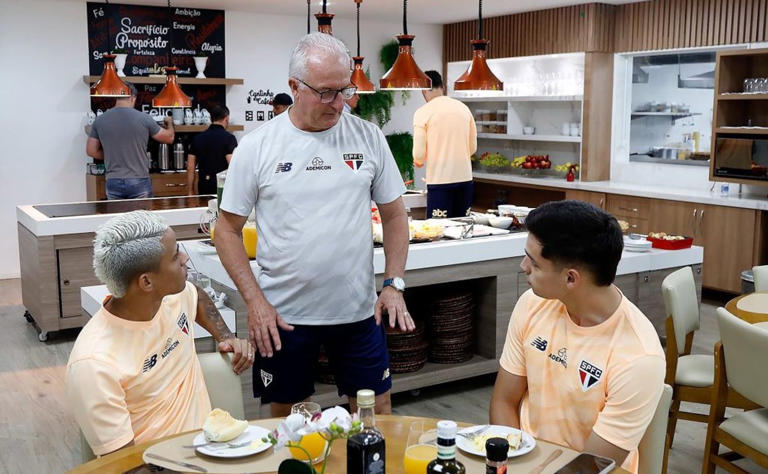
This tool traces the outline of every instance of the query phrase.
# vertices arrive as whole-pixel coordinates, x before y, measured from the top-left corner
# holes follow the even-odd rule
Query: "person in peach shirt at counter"
[[[463,217],[469,215],[473,197],[473,181],[470,157],[477,151],[477,134],[475,121],[469,108],[461,101],[445,96],[442,76],[436,71],[426,71],[432,82],[432,89],[421,93],[427,103],[414,112],[413,157],[415,167],[423,167],[426,163],[427,201],[427,218]]]
[[[656,331],[645,315],[621,293],[613,283],[623,248],[623,237],[616,219],[593,205],[578,201],[549,202],[531,212],[526,219],[529,234],[521,267],[531,288],[520,297],[512,314],[490,407],[490,423],[519,427],[536,438],[610,458],[629,472],[638,472],[637,446],[653,416],[663,390],[665,370],[665,359]]]
[[[194,324],[198,323],[214,337],[220,352],[234,352],[233,371],[238,374],[249,368],[254,361],[254,349],[247,340],[238,339],[231,333],[208,295],[186,280],[188,258],[178,247],[174,231],[157,216],[149,211],[134,211],[113,218],[97,230],[94,246],[94,267],[96,275],[110,291],[101,308],[81,331],[71,352],[66,372],[66,385],[70,406],[83,434],[96,455],[103,455],[134,444],[199,428],[212,408],[194,344]]]

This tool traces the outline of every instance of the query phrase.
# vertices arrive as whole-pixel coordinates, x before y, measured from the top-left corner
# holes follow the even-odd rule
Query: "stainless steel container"
[[[177,142],[174,147],[174,168],[177,170],[181,170],[185,169],[185,153],[184,146],[181,142]]]
[[[159,167],[161,171],[166,171],[171,169],[170,156],[170,144],[159,144],[158,151],[158,161]]]

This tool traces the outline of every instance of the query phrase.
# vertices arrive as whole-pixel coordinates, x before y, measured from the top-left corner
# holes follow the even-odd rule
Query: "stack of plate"
[[[393,374],[413,372],[417,371],[423,367],[427,360],[427,352],[428,344],[425,338],[425,324],[421,321],[416,321],[416,326],[413,332],[408,333],[402,332],[398,327],[390,328],[388,324],[386,325],[387,343],[390,359],[390,369]]]
[[[439,299],[434,302],[429,319],[431,345],[429,351],[429,360],[438,363],[458,363],[471,359],[473,352],[473,346],[474,340],[473,331],[474,298],[472,292],[467,292],[455,296]]]
[[[631,252],[647,252],[651,250],[652,244],[650,241],[646,240],[644,236],[642,236],[638,239],[633,239],[628,236],[624,236],[624,250]]]

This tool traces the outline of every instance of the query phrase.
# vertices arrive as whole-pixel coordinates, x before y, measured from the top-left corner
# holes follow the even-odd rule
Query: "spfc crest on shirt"
[[[364,162],[364,158],[362,153],[347,153],[343,155],[343,159],[346,164],[355,172],[357,172]]]
[[[189,324],[188,319],[185,313],[183,311],[177,320],[177,324],[184,334],[189,334]]]
[[[581,360],[578,372],[579,378],[583,392],[585,392],[595,385],[601,380],[603,374],[603,370],[584,360]]]

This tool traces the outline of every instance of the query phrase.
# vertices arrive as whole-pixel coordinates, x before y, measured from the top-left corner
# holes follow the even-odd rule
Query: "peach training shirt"
[[[420,166],[426,162],[426,180],[429,185],[465,182],[472,180],[470,156],[477,150],[477,138],[476,125],[471,112],[467,106],[458,100],[445,96],[440,96],[434,98],[418,109],[414,115],[413,157],[415,165]]]
[[[528,389],[522,401],[520,414],[521,428],[535,437],[582,451],[591,431],[612,444],[630,452],[622,467],[634,473],[638,472],[637,447],[654,413],[662,392],[665,373],[665,359],[657,334],[649,321],[637,307],[624,297],[614,314],[601,324],[590,327],[577,326],[569,317],[565,305],[558,300],[545,300],[528,290],[519,299],[513,311],[500,364],[502,368],[512,374],[527,378]]]
[[[195,286],[188,282],[183,292],[165,297],[159,310],[151,321],[141,322],[127,321],[108,312],[103,306],[85,326],[77,338],[67,366],[66,381],[68,395],[73,413],[85,437],[97,456],[113,451],[133,440],[137,443],[189,430],[199,429],[211,409],[209,397],[195,349],[193,332],[197,305],[197,291]]]

